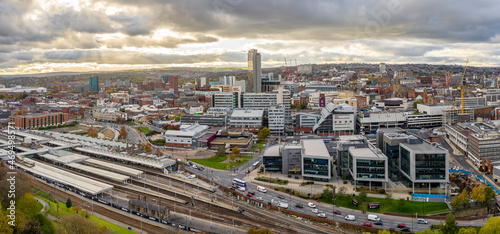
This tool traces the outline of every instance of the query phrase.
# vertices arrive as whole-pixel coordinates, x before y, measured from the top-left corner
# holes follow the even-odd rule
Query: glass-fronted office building
[[[366,147],[362,148],[349,148],[349,170],[350,176],[354,181],[354,186],[368,186],[368,189],[371,190],[373,186],[377,186],[386,188],[388,180],[388,159],[382,152],[371,144]]]

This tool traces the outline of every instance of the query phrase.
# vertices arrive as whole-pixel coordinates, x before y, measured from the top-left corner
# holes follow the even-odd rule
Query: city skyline
[[[430,1],[406,2],[391,0],[374,2],[364,1],[297,1],[279,2],[238,0],[234,1],[219,0],[198,2],[186,1],[85,1],[55,0],[44,2],[35,0],[27,1],[8,0],[0,3],[0,75],[24,74],[47,72],[64,72],[105,71],[173,67],[247,67],[247,50],[256,49],[262,54],[262,68],[284,65],[284,58],[290,59],[289,65],[312,63],[385,63],[389,64],[408,63],[450,64],[463,65],[468,57],[472,66],[497,66],[500,62],[500,34],[500,17],[496,13],[500,6],[493,1],[485,1],[481,4],[466,2],[459,4],[449,1],[434,2]]]

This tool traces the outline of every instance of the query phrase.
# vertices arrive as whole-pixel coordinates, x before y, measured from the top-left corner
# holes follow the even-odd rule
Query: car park
[[[315,204],[310,202],[309,204],[308,202],[308,206],[312,208],[315,208],[317,206]]]
[[[370,222],[365,222],[362,224],[363,226],[372,227],[372,223]]]

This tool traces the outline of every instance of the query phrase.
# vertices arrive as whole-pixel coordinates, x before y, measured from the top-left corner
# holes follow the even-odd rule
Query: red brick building
[[[33,129],[39,127],[44,127],[49,126],[58,125],[63,123],[69,119],[68,114],[64,113],[49,113],[45,114],[38,114],[22,116],[18,115],[19,116],[9,116],[9,123],[14,123],[16,129]]]

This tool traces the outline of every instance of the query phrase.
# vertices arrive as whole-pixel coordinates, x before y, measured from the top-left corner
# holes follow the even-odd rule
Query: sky
[[[286,56],[288,65],[316,63],[418,63],[463,65],[468,57],[472,66],[500,66],[500,2],[495,0],[483,1],[388,0],[372,1],[344,0],[126,0],[0,0],[0,75],[58,72],[103,71],[173,67],[247,67],[247,50],[258,49],[262,57],[262,66],[267,67],[283,65]]]

